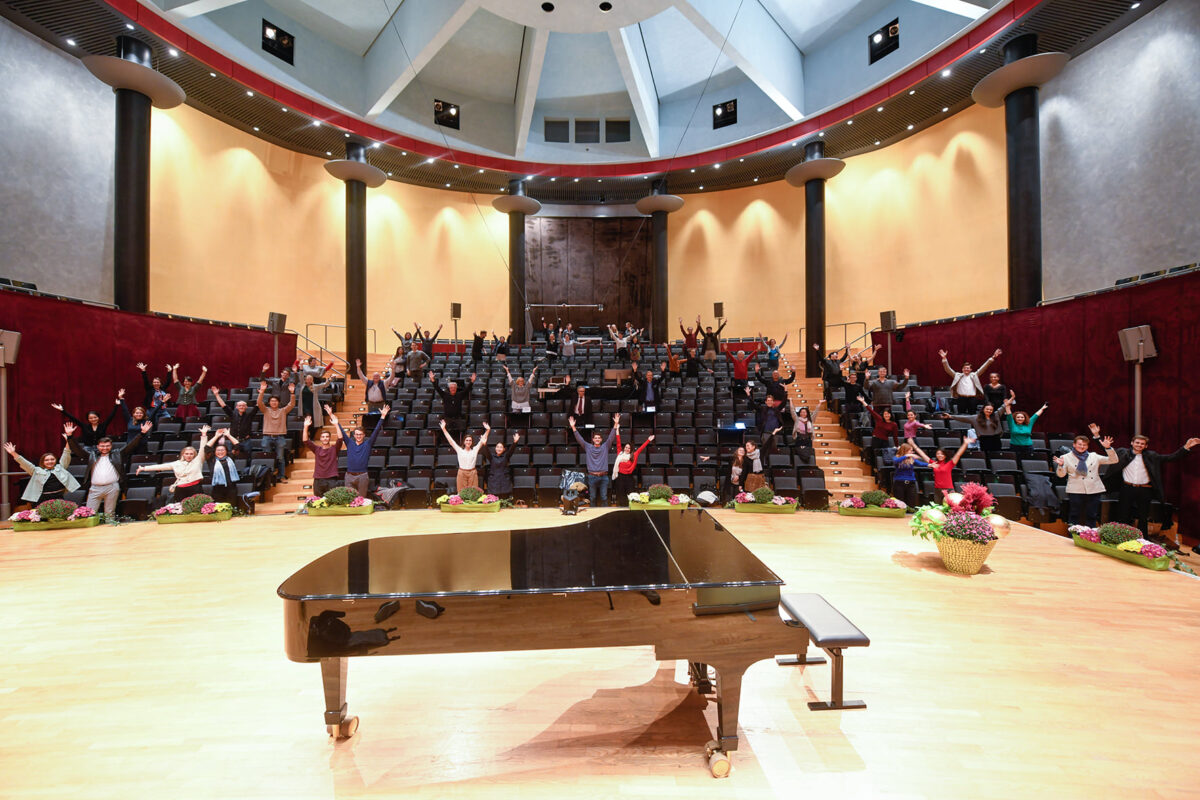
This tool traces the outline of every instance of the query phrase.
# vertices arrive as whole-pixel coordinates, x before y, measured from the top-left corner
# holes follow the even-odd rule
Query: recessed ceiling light
[[[288,113],[288,108],[284,107],[281,107],[281,111],[284,113]]]
[[[437,158],[431,157],[430,157],[426,159],[425,163],[427,164],[431,164],[435,163],[436,159]]]
[[[253,129],[253,130],[257,132],[261,129],[257,126],[254,126]]]
[[[703,190],[705,186],[701,185],[697,188],[699,188],[699,190]]]
[[[326,155],[329,156],[333,155],[332,154],[331,151],[326,151]]]
[[[949,111],[949,107],[943,107],[942,112],[945,113]]]
[[[916,90],[914,89],[912,90],[910,90],[908,94],[911,96],[916,94]]]
[[[389,172],[387,173],[388,177],[392,177],[393,175],[393,173],[391,172]]]
[[[66,44],[71,47],[75,47],[76,43],[74,39],[69,38],[67,39],[66,40]]]
[[[755,182],[758,182],[760,178],[756,177],[752,180]]]
[[[1136,2],[1131,5],[1131,10],[1136,10],[1141,4],[1140,2]]]
[[[875,146],[878,146],[882,143],[879,141],[875,141]]]
[[[321,121],[319,120],[313,120],[312,125],[314,127],[320,127],[321,125]]]
[[[177,50],[171,47],[168,51],[169,55],[173,57],[177,57],[179,54]]]
[[[880,44],[883,40],[883,33],[877,32],[873,35],[872,40],[875,44]]]
[[[691,173],[695,173],[695,168],[691,168],[690,171]]]
[[[948,69],[944,69],[941,73],[942,77],[946,78],[950,77],[952,73],[951,69],[947,68]]]
[[[351,135],[347,132],[343,134],[345,138],[349,138],[350,136]]]
[[[714,164],[714,168],[716,169],[720,169],[721,165],[720,163],[716,163],[718,164]]]
[[[914,125],[913,124],[909,124],[907,127],[907,130],[911,130],[910,131],[914,129]]]
[[[214,72],[210,72],[209,75],[213,78],[217,77],[217,74]]]
[[[602,179],[597,179],[597,183],[602,183]]]
[[[556,181],[556,177],[551,177],[550,180],[550,182],[554,182]]]
[[[574,181],[572,182],[578,182],[581,180],[578,178],[574,178]]]
[[[374,149],[378,149],[380,147],[380,143],[376,142],[372,145],[373,150]]]
[[[454,169],[459,169],[461,165],[455,164],[453,166]]]
[[[525,179],[527,180],[531,180],[535,177],[532,175],[527,175]]]
[[[882,112],[884,111],[884,107],[882,106],[880,106],[876,108],[877,112]]]
[[[791,143],[791,147],[796,147],[798,143],[795,141],[794,141]],[[822,133],[821,135],[823,135]]]
[[[135,26],[129,23],[126,23],[125,26],[127,30],[135,30]]]
[[[852,120],[848,120],[846,124],[851,127],[854,123],[854,121]]]
[[[446,183],[443,185],[447,188],[449,188],[451,187],[451,183]]]
[[[984,54],[988,51],[987,50],[986,48],[982,48],[977,52],[980,54]]]
[[[477,174],[481,174],[484,173],[484,168],[483,170],[482,168],[477,170]]]
[[[253,97],[255,92],[248,90],[247,89],[246,94],[249,97]]]
[[[407,156],[408,155],[407,151],[402,151],[401,155],[403,156]]]
[[[822,138],[825,136],[825,132],[824,131],[820,131],[818,135],[821,139]]]

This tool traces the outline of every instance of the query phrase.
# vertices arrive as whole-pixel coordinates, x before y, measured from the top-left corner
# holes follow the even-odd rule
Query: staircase
[[[832,494],[832,502],[839,502],[843,499],[878,487],[867,465],[859,459],[859,449],[849,441],[837,415],[823,406],[814,415],[814,448],[817,465],[824,471],[827,490]],[[795,380],[788,386],[790,399],[796,408],[806,406],[811,410],[817,409],[817,405],[823,398],[823,385],[821,379],[803,377],[799,368]],[[804,365],[804,353],[794,353],[781,357],[781,372],[791,370],[791,363]]]
[[[266,515],[292,513],[312,492],[315,461],[308,448],[302,448],[288,470],[287,478],[268,491],[266,495],[256,506],[256,514]],[[366,413],[363,384],[356,375],[347,374],[345,401],[334,409],[343,427],[349,431],[358,423],[360,416]],[[382,371],[388,366],[390,358],[387,354],[370,354],[364,365],[364,373],[369,375],[376,371]],[[323,429],[329,431],[333,437],[341,436],[335,427],[328,422],[324,428],[314,428],[309,431],[310,438],[315,440]]]

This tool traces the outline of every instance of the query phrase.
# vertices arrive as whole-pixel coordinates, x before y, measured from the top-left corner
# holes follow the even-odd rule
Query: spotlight
[[[75,47],[76,43],[74,39],[69,38],[67,39],[66,40],[66,44],[71,47]]]
[[[135,30],[135,26],[129,23],[125,24],[126,29],[131,31]]]
[[[941,74],[943,78],[947,78],[951,76],[952,73],[951,69],[948,68],[943,70]]]
[[[290,65],[294,64],[294,51],[295,37],[267,20],[262,18],[262,36],[261,41],[263,50]]]
[[[457,130],[460,129],[459,105],[436,99],[433,101],[434,119],[435,124]]]
[[[733,125],[737,123],[737,99],[732,99],[712,106],[712,125],[714,130],[728,126]]]
[[[321,125],[322,124],[320,120],[313,120],[312,125],[314,127],[320,127]]]
[[[869,35],[868,50],[869,64],[875,63],[899,48],[899,22],[898,17]]]
[[[255,92],[248,90],[247,89],[246,94],[249,97],[253,97]]]
[[[881,44],[885,36],[880,32],[876,32],[872,37],[872,42],[876,44]]]

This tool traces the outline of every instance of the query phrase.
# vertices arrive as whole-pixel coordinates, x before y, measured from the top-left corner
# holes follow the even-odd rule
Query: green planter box
[[[1075,546],[1101,553],[1105,555],[1150,569],[1160,571],[1167,570],[1171,564],[1171,558],[1165,555],[1155,559],[1150,559],[1139,554],[1120,550],[1114,547],[1101,543],[1094,543],[1081,538],[1076,534],[1071,534]]]
[[[158,524],[168,524],[201,523],[227,521],[232,517],[232,510],[209,514],[205,514],[196,513],[194,514],[160,515],[154,518]]]
[[[846,508],[839,505],[838,510],[839,515],[852,516],[881,517],[887,517],[902,518],[906,516],[906,509],[898,509],[877,507],[857,508]]]
[[[365,515],[373,513],[374,507],[374,503],[370,503],[359,507],[341,506],[311,507],[307,508],[307,514],[311,516],[330,516],[353,515]]]
[[[643,510],[684,509],[691,504],[683,503],[673,505],[669,501],[661,500],[656,500],[645,503],[630,501],[628,506],[632,510]]]
[[[76,528],[88,528],[96,526],[101,522],[98,514],[91,517],[68,521],[46,521],[34,523],[26,522],[13,522],[13,531],[37,531]]]
[[[458,505],[452,505],[448,503],[443,503],[439,505],[441,512],[456,513],[488,513],[499,512],[502,504],[498,501],[490,504],[474,503],[465,503]]]
[[[772,503],[735,503],[735,511],[745,513],[784,514],[792,514],[796,512],[799,504],[779,505]]]

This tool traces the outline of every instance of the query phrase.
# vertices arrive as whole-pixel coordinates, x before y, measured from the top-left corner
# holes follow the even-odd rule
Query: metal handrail
[[[287,333],[293,334],[313,346],[318,350],[317,356],[303,348],[298,343],[296,349],[307,357],[316,357],[320,363],[325,363],[326,357],[341,362],[345,365],[345,372],[332,371],[344,379],[350,371],[350,365],[347,359],[323,347],[318,343],[310,339],[306,336],[293,329],[285,329]]]
[[[70,296],[12,285],[4,284],[0,284],[0,290],[13,291],[32,295],[72,301],[119,310],[119,306],[115,304]]]
[[[842,328],[843,334],[843,345],[839,346],[849,346],[857,342],[870,335],[870,331],[867,330],[867,323],[860,321],[855,322],[835,323],[825,325],[826,330],[833,328]],[[862,326],[864,333],[860,336],[852,340],[848,339],[850,326]],[[799,333],[801,344],[805,341],[804,333],[806,328],[801,326]],[[800,349],[803,351],[806,345],[802,344]],[[827,346],[826,351],[833,349]]]
[[[342,329],[346,329],[348,326],[329,323],[306,323],[305,339],[315,344],[315,341],[308,335],[310,327],[317,326],[322,326],[324,334],[322,347],[328,349],[328,330],[331,328]],[[371,334],[372,340],[372,353],[378,352],[376,331],[373,327],[365,329]]]

